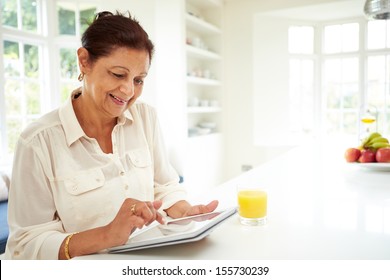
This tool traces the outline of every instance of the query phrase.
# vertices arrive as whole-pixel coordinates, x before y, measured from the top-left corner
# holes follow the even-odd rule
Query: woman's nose
[[[119,89],[120,89],[121,92],[125,94],[131,98],[134,94],[134,86],[132,82],[126,82],[122,84]]]

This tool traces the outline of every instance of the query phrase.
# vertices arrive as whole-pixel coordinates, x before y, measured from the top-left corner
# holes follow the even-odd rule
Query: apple
[[[361,151],[359,149],[355,148],[348,148],[345,152],[344,156],[347,162],[354,162],[358,161],[358,160],[361,155]]]
[[[358,162],[363,163],[377,162],[376,161],[376,152],[372,150],[368,149],[361,151],[361,155],[358,160]]]
[[[390,148],[381,148],[377,150],[376,155],[376,161],[379,162],[386,163],[390,163]]]

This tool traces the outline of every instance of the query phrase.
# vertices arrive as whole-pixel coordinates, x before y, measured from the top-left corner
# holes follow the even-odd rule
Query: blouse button
[[[125,172],[123,171],[121,171],[120,174],[122,176],[124,176]]]
[[[125,190],[128,190],[129,188],[129,186],[127,184],[125,187]]]

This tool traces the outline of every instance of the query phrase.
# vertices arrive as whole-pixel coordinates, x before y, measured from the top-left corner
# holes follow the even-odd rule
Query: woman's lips
[[[110,93],[109,95],[112,99],[114,102],[115,103],[119,105],[123,105],[127,103],[128,101],[129,100],[125,100],[118,97]]]

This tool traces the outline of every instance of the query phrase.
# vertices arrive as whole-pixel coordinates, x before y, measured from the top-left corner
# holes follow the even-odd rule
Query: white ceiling
[[[261,0],[256,0],[259,2],[253,1],[248,1],[252,3],[258,3],[260,13],[265,15],[276,16],[286,18],[303,20],[318,21],[326,21],[338,19],[343,18],[349,18],[365,16],[364,15],[363,11],[365,0],[331,0],[327,3],[315,4],[284,9],[272,10],[261,12]],[[243,1],[241,0],[224,0],[229,2],[236,1]],[[245,0],[240,3],[245,4]],[[291,0],[286,0],[287,3]],[[281,1],[278,1],[280,5]]]
[[[307,20],[314,20],[318,21],[331,20],[342,18],[359,17],[364,15],[363,9],[365,0],[352,0],[348,1],[344,1],[331,3],[327,3],[288,9],[271,12],[276,16],[280,16],[294,19]]]

